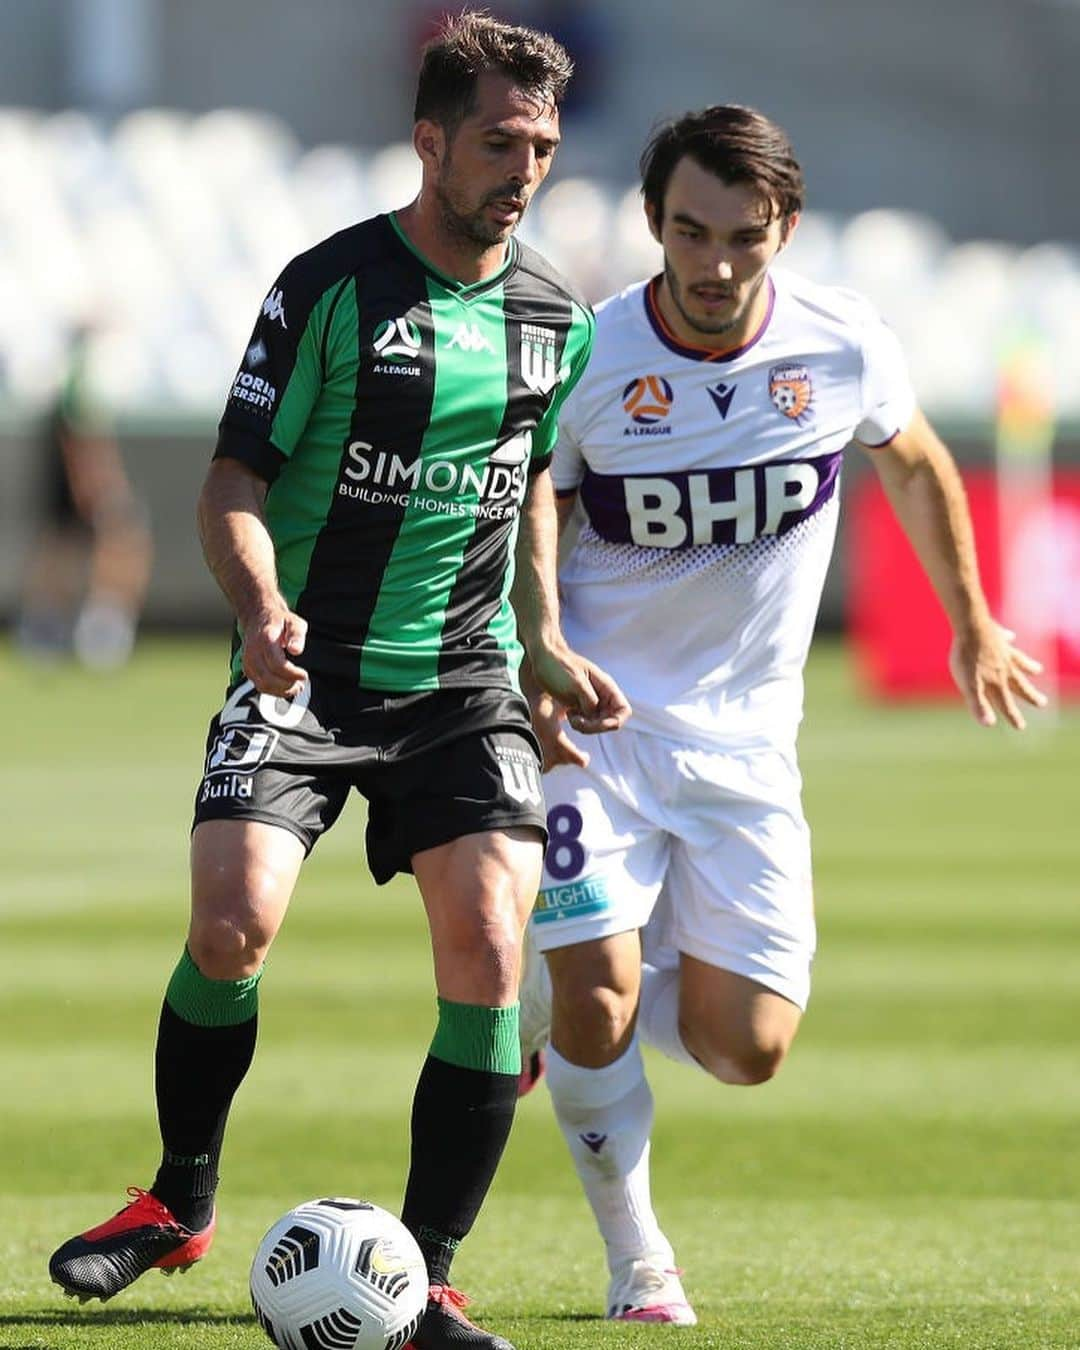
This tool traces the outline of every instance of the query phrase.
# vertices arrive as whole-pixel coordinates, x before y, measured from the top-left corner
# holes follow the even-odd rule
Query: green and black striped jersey
[[[447,686],[513,686],[521,654],[509,597],[519,514],[529,474],[548,466],[560,407],[585,367],[595,327],[591,310],[542,257],[511,239],[505,268],[486,281],[466,286],[441,274],[410,245],[393,216],[383,214],[337,234],[290,262],[266,298],[227,403],[215,455],[239,459],[270,482],[265,507],[284,598],[310,625],[304,660],[311,669],[353,678],[363,687],[400,693]]]

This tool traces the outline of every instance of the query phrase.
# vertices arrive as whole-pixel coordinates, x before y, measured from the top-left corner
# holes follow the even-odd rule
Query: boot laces
[[[431,1285],[429,1289],[429,1299],[443,1306],[448,1306],[452,1311],[459,1312],[465,1308],[471,1301],[467,1295],[449,1285]]]

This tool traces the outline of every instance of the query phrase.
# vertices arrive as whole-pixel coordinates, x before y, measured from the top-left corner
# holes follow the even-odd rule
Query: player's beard
[[[474,207],[462,201],[460,196],[453,191],[449,157],[444,164],[444,171],[434,188],[435,198],[438,203],[442,225],[448,236],[457,241],[486,249],[503,242],[513,233],[523,216],[529,199],[510,184],[489,193]],[[509,200],[521,203],[521,211],[516,220],[508,225],[500,225],[487,218],[484,210],[492,201]]]
[[[742,301],[727,319],[709,320],[695,314],[687,308],[685,293],[670,264],[665,261],[664,274],[669,296],[685,323],[697,332],[708,337],[722,336],[731,332],[742,324],[765,280],[766,272],[762,272],[750,288]]]

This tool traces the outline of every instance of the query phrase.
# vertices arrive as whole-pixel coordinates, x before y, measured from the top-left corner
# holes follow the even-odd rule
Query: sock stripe
[[[457,1067],[516,1076],[520,1074],[521,1062],[518,1028],[518,1003],[505,1007],[486,1007],[452,1002],[439,997],[438,1002],[438,1023],[430,1048],[431,1056]]]
[[[165,1001],[175,1014],[188,1023],[201,1027],[232,1027],[248,1021],[258,1013],[257,987],[262,975],[262,968],[253,975],[239,980],[212,980],[203,975],[194,962],[186,946],[167,987]]]

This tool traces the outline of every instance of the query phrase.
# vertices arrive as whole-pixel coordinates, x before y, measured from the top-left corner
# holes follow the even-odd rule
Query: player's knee
[[[442,956],[451,962],[463,975],[470,976],[478,1003],[493,999],[500,1001],[517,989],[520,967],[521,935],[519,923],[511,906],[491,906],[471,911],[462,911],[440,927],[437,939],[442,949]]]
[[[748,1086],[764,1084],[776,1075],[786,1057],[788,1042],[780,1037],[767,1037],[733,1040],[721,1030],[706,1030],[703,1035],[701,1029],[680,1023],[680,1033],[687,1048],[710,1074],[726,1084]]]
[[[602,985],[585,985],[556,990],[554,996],[554,1024],[573,1029],[576,1038],[587,1038],[596,1049],[615,1046],[621,1041],[633,1017],[635,1003],[619,991]]]
[[[736,1077],[734,1081],[741,1085],[758,1085],[767,1082],[777,1074],[786,1056],[786,1046],[775,1044],[755,1045],[742,1049],[731,1059]]]
[[[262,966],[274,935],[256,915],[220,915],[193,921],[187,939],[188,950],[196,966],[209,979],[243,979],[253,974]]]

